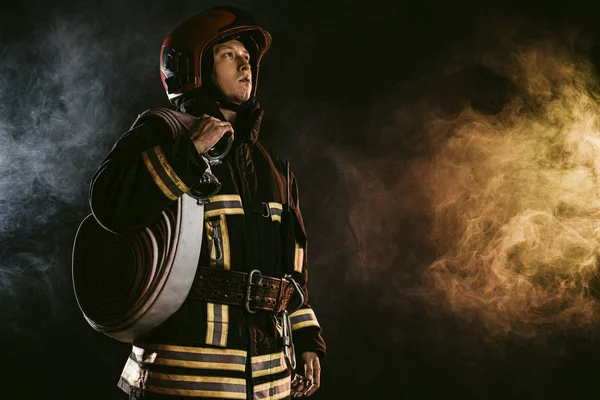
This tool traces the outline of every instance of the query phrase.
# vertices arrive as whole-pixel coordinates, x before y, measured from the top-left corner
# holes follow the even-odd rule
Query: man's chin
[[[235,104],[240,105],[250,99],[250,95],[248,94],[244,94],[244,95],[233,97],[235,98],[228,98],[228,102],[229,101]]]

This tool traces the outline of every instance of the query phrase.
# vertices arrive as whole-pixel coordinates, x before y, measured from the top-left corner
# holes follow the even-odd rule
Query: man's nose
[[[248,61],[244,58],[242,58],[244,57],[240,58],[239,67],[240,71],[246,71],[250,70],[250,65]]]

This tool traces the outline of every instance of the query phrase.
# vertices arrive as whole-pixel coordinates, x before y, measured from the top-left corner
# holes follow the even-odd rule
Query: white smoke
[[[1,52],[3,60],[0,66],[0,168],[4,172],[0,177],[0,311],[3,323],[0,329],[25,329],[25,325],[33,323],[36,331],[63,306],[71,294],[70,279],[70,250],[77,224],[88,212],[87,193],[91,176],[116,139],[125,131],[136,114],[126,115],[123,109],[139,98],[130,96],[131,87],[141,87],[144,80],[159,79],[155,68],[160,39],[152,41],[135,32],[134,27],[120,26],[121,31],[111,28],[109,23],[95,20],[91,12],[76,16],[55,16],[25,41],[8,44]],[[118,40],[121,34],[128,40]]]

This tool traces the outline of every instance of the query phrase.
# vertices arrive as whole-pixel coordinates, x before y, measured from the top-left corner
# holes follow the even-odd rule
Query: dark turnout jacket
[[[243,308],[197,300],[188,297],[178,311],[146,337],[133,343],[133,349],[118,384],[125,392],[140,391],[205,398],[274,399],[288,398],[290,391],[290,374],[283,357],[280,325],[273,313],[264,311],[249,315]],[[317,319],[308,302],[306,252],[306,234],[299,206],[298,189],[293,173],[289,183],[292,213],[296,223],[291,261],[283,255],[281,215],[287,200],[285,163],[258,138],[262,112],[256,103],[238,112],[233,147],[221,164],[210,168],[222,185],[220,192],[211,197],[204,210],[204,229],[198,266],[249,272],[257,268],[264,275],[278,277],[291,276],[299,283],[305,294],[304,305],[290,316],[296,352],[314,351],[324,358],[325,345]],[[174,138],[172,128],[163,120],[150,112],[142,115],[114,146],[93,177],[90,192],[90,204],[95,218],[106,228],[117,233],[141,229],[155,221],[161,213],[198,182],[207,167],[186,131]],[[213,103],[196,99],[184,104],[180,110],[198,117],[205,113],[224,119]]]

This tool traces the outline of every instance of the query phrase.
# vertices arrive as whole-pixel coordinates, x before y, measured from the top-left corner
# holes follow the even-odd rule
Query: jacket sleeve
[[[301,287],[304,293],[304,303],[302,307],[290,315],[290,320],[294,345],[297,353],[299,355],[307,351],[312,351],[318,354],[322,360],[326,354],[326,345],[322,335],[322,330],[316,315],[309,303],[308,288],[307,289],[308,277],[307,252],[307,237],[300,208],[297,182],[292,173],[292,185],[291,189],[298,229],[296,229],[296,245],[294,261],[294,269],[292,276]]]
[[[206,165],[199,155],[189,135],[185,133],[173,138],[173,132],[158,116],[144,119],[137,123],[117,141],[92,178],[89,195],[90,207],[97,221],[105,228],[116,233],[142,229],[155,221],[162,211],[174,202],[192,186],[196,183],[206,169]]]

